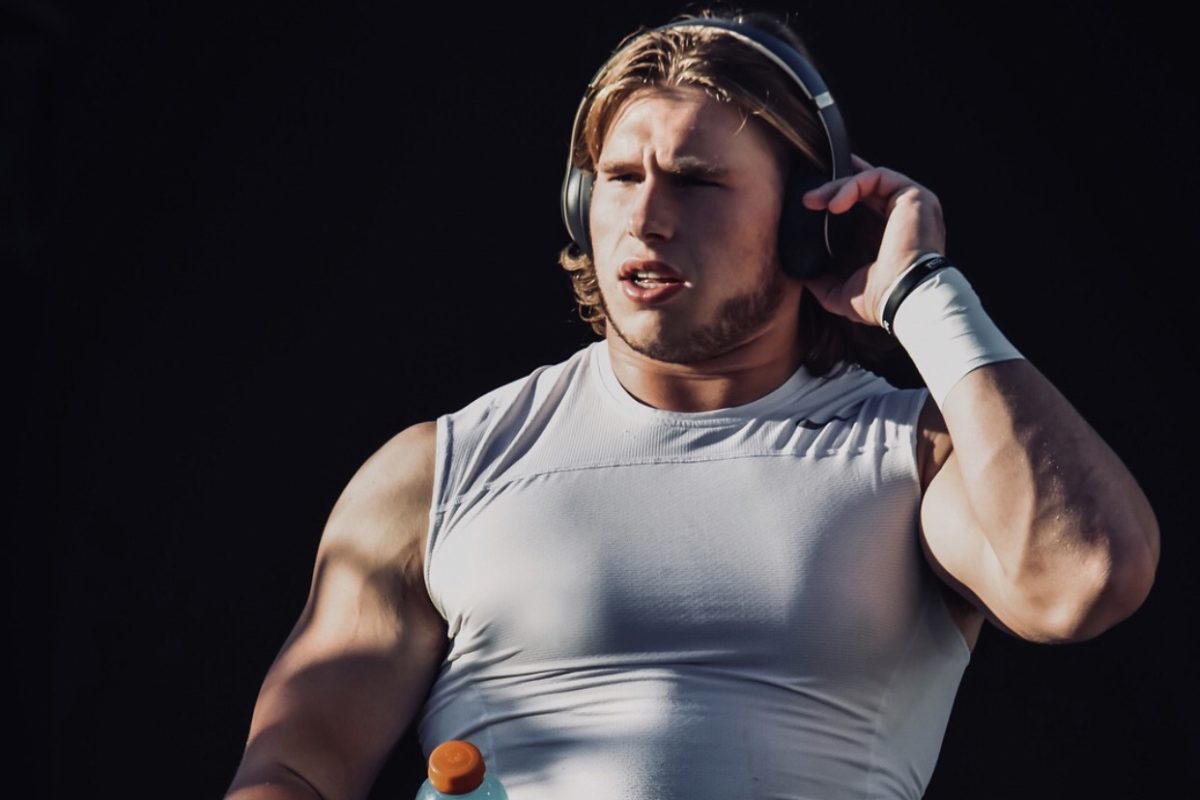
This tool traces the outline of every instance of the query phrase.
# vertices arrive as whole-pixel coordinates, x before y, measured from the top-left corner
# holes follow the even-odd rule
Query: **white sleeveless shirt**
[[[854,364],[818,379],[802,367],[776,390],[744,406],[697,413],[669,412],[643,405],[621,387],[602,340],[556,365],[542,367],[437,420],[436,471],[424,574],[431,600],[447,622],[451,645],[423,709],[417,730],[426,755],[447,738],[472,740],[514,800],[687,800],[920,798],[931,777],[956,691],[971,653],[946,607],[917,539],[920,487],[915,453],[916,423],[927,389],[900,389]]]

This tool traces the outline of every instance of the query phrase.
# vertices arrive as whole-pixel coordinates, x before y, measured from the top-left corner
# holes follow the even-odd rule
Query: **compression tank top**
[[[602,340],[437,419],[436,472],[425,571],[427,588],[452,640],[421,713],[418,731],[425,755],[447,738],[469,739],[515,800],[683,800],[920,798],[931,777],[958,685],[970,656],[921,551],[918,535],[920,488],[915,454],[916,422],[927,389],[900,389],[853,363],[819,379],[802,367],[774,391],[744,406],[697,413],[661,411],[638,402],[618,382]]]

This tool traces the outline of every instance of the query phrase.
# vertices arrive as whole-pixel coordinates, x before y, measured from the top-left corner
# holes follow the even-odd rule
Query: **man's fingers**
[[[842,177],[811,190],[803,195],[802,200],[807,207],[814,208],[824,208],[840,187],[844,185],[851,176],[842,176]],[[855,174],[875,168],[856,154],[851,154],[851,160]]]
[[[850,184],[854,181],[856,176],[847,176],[832,181],[810,190],[803,195],[802,200],[807,207],[817,209],[829,207],[836,196]]]
[[[856,172],[842,177],[806,192],[802,198],[804,205],[812,210],[825,208],[834,213],[843,213],[858,202],[867,201],[877,210],[884,209],[893,195],[915,183],[902,174],[888,168],[877,168],[859,156],[851,153],[851,160]]]
[[[813,190],[803,198],[805,206],[812,209],[824,208],[835,214],[844,213],[858,203],[864,203],[877,212],[889,211],[898,196],[902,193],[911,189],[926,190],[910,178],[892,169],[867,165],[868,169],[826,184]]]

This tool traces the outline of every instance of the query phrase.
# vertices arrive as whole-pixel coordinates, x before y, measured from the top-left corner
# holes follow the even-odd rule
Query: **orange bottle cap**
[[[484,759],[477,747],[465,740],[449,740],[437,746],[430,754],[428,766],[428,776],[431,784],[440,792],[448,794],[464,794],[474,790],[482,783],[485,772]]]

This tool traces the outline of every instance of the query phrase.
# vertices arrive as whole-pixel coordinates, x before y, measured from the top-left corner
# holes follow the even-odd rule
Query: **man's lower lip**
[[[684,284],[680,282],[665,283],[649,287],[643,287],[639,286],[631,280],[623,280],[622,286],[625,296],[638,303],[653,304],[662,302],[673,296],[684,288]]]

